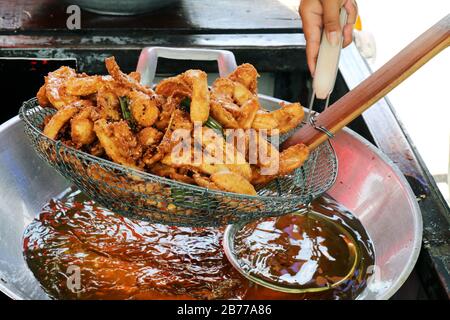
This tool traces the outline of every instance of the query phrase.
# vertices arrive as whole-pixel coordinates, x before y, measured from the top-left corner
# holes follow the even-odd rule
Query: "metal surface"
[[[98,203],[115,212],[131,218],[136,218],[153,222],[181,226],[216,226],[252,220],[263,217],[276,216],[295,211],[301,205],[309,202],[330,188],[335,181],[337,168],[336,158],[330,143],[324,143],[312,152],[303,166],[290,174],[279,178],[263,186],[256,186],[258,196],[252,196],[208,189],[180,182],[123,166],[69,147],[59,141],[47,138],[40,129],[45,117],[55,112],[52,108],[40,108],[35,98],[24,103],[20,111],[20,117],[24,120],[26,133],[33,147],[42,158],[62,175],[73,182],[81,190]],[[265,104],[266,108],[276,108],[278,104]]]
[[[93,14],[84,10],[81,12],[82,32],[76,33],[86,35],[92,34],[97,35],[103,32],[115,34],[121,31],[130,34],[130,31],[137,31],[141,34],[167,34],[176,32],[209,34],[214,33],[253,33],[260,32],[265,33],[271,30],[275,32],[301,32],[301,22],[298,13],[283,1],[275,0],[241,0],[237,1],[223,0],[178,0],[173,5],[136,16],[126,16],[118,17]],[[35,33],[68,34],[67,23],[68,15],[65,9],[76,1],[48,0],[3,0],[0,7],[0,33],[18,34]],[[107,3],[109,11],[117,10],[118,3],[123,1],[102,0]],[[169,2],[166,0],[138,0],[142,2]],[[98,0],[83,0],[87,2],[98,2]],[[133,32],[133,37],[137,34]]]
[[[73,0],[67,1],[70,5],[78,5],[85,10],[100,14],[111,15],[133,15],[145,13],[154,10],[155,10],[172,4],[180,0],[116,0],[113,5],[110,0]]]
[[[143,32],[125,33],[118,32],[113,35],[107,34],[84,35],[64,34],[52,36],[46,35],[0,35],[0,52],[3,57],[58,58],[73,58],[77,60],[78,71],[82,72],[103,74],[105,70],[104,59],[114,54],[122,69],[126,71],[136,70],[136,63],[143,47],[152,44],[162,46],[204,47],[219,49],[228,49],[233,51],[238,60],[253,63],[258,70],[266,72],[302,72],[307,70],[305,50],[305,39],[303,34],[184,34],[168,34]],[[183,69],[175,60],[168,63],[159,65],[159,71],[163,73],[171,73],[178,72]],[[205,69],[204,64],[200,68],[205,71],[217,71]]]
[[[193,48],[180,48],[158,47],[147,47],[142,50],[138,61],[137,70],[141,75],[141,84],[152,87],[155,76],[159,57],[174,60],[186,60],[193,61],[191,60],[204,61],[217,61],[219,74],[221,77],[225,77],[233,71],[237,66],[234,54],[230,51],[224,50],[220,50]]]
[[[424,229],[423,234],[423,244],[416,268],[417,277],[421,282],[426,293],[426,297],[430,299],[450,299],[450,207],[443,197],[407,131],[396,113],[395,108],[390,102],[388,98],[382,98],[374,106],[364,112],[363,116],[375,143],[398,167],[406,178],[415,195],[419,199],[418,203],[422,213]],[[343,50],[340,62],[340,70],[349,90],[352,89],[372,73],[370,68],[353,43],[352,45]]]
[[[393,162],[371,144],[351,130],[346,130],[337,134],[333,141],[333,146],[339,161],[338,175],[335,185],[326,193],[346,207],[359,218],[373,242],[375,249],[376,264],[374,268],[374,274],[366,290],[360,295],[360,299],[388,299],[397,291],[411,273],[420,251],[422,236],[422,216],[415,196],[403,175]]]
[[[333,139],[333,146],[339,160],[339,171],[336,183],[327,193],[345,206],[359,218],[374,243],[377,265],[374,269],[373,280],[366,290],[361,294],[360,298],[388,299],[399,288],[409,275],[416,261],[420,247],[422,230],[421,215],[415,197],[406,181],[394,164],[363,138],[346,128]],[[43,204],[66,189],[69,184],[39,158],[29,144],[24,142],[26,139],[22,122],[16,117],[0,126],[0,162],[4,168],[0,172],[0,279],[0,289],[11,297],[19,299],[41,299],[47,297],[28,269],[22,255],[22,235],[25,228],[39,212]],[[269,104],[277,104],[277,100],[264,97],[263,102]]]

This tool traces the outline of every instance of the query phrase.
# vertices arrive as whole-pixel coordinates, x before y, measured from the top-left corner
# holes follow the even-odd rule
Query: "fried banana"
[[[130,89],[134,89],[140,91],[149,95],[154,95],[154,91],[146,86],[140,84],[136,79],[136,77],[129,76],[121,71],[114,57],[113,56],[105,59],[105,64],[108,72],[113,78],[124,86]]]
[[[104,119],[99,119],[94,124],[94,130],[100,142],[106,153],[114,162],[134,168],[139,168],[137,161],[140,157],[142,153],[142,147],[139,145],[135,136],[132,132],[127,122],[122,120],[118,122],[109,123]]]
[[[283,134],[299,126],[304,117],[304,111],[299,103],[291,103],[289,104],[281,104],[281,108],[271,112],[257,113],[252,124],[252,128],[259,130],[264,129],[268,130],[277,129],[279,133]]]
[[[66,88],[66,81],[77,76],[76,72],[71,68],[64,66],[54,71],[49,73],[45,79],[46,94],[49,101],[54,108],[59,109],[75,101],[79,100],[79,97],[73,96],[67,93]]]
[[[52,139],[56,139],[57,136],[62,127],[74,116],[76,115],[85,102],[81,101],[75,102],[60,108],[52,117],[45,126],[43,132],[46,136]]]
[[[251,195],[257,195],[256,191],[253,185],[249,181],[238,174],[233,172],[226,172],[222,171],[222,172],[213,173],[210,178],[213,183],[223,190],[236,193]]]
[[[190,108],[190,118],[193,123],[198,122],[205,123],[209,116],[210,105],[210,96],[208,88],[207,78],[207,74],[200,70],[189,70],[182,74],[186,82],[190,84],[192,88],[192,92]]]
[[[47,97],[46,89],[46,85],[45,84],[41,86],[36,95],[37,100],[40,106],[43,107],[50,107],[51,105],[51,104]]]
[[[309,155],[309,151],[308,147],[302,144],[298,144],[292,146],[287,149],[283,150],[280,154],[279,159],[278,172],[275,174],[265,174],[264,168],[259,168],[256,166],[252,167],[253,177],[252,175],[251,183],[255,185],[261,185],[266,184],[273,180],[277,178],[288,174],[292,172],[296,169],[302,166],[307,159]]]
[[[163,133],[155,128],[151,127],[147,127],[143,129],[137,134],[137,138],[140,144],[146,147],[154,146],[158,144],[161,140],[163,136]]]
[[[149,127],[153,125],[157,120],[159,116],[159,110],[157,106],[157,100],[155,97],[142,93],[143,92],[133,90],[129,95],[129,108],[131,112],[133,117],[137,124],[143,127]]]
[[[92,111],[93,107],[90,106],[83,109],[71,119],[71,136],[72,140],[75,144],[82,145],[89,145],[95,141],[96,137],[94,130],[94,123],[91,116]]]
[[[101,76],[86,76],[84,77],[75,77],[69,78],[66,82],[66,92],[71,95],[76,96],[87,96],[96,93],[103,84]]]
[[[246,63],[237,67],[228,77],[230,80],[241,83],[243,85],[254,94],[258,93],[257,92],[257,79],[259,75],[257,71],[253,65]]]

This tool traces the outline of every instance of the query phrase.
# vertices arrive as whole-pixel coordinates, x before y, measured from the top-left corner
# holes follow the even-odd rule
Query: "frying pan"
[[[405,178],[391,161],[367,141],[352,131],[346,128],[338,132],[350,119],[356,116],[356,106],[359,113],[387,93],[393,87],[437,53],[448,45],[450,14],[429,31],[418,43],[407,48],[407,55],[414,55],[414,59],[408,59],[409,63],[403,63],[402,56],[367,80],[359,87],[349,93],[329,109],[333,112],[325,113],[317,118],[317,123],[336,135],[333,139],[333,146],[339,160],[337,182],[328,192],[331,197],[346,207],[358,217],[373,241],[376,259],[376,263],[372,270],[372,275],[365,290],[359,295],[358,299],[386,299],[392,296],[409,275],[416,261],[420,249],[422,230],[421,214],[414,195]],[[22,254],[22,235],[25,228],[38,214],[43,204],[66,189],[70,184],[42,161],[25,141],[24,128],[17,116],[0,126],[0,162],[2,166],[0,173],[0,289],[12,298],[21,299],[44,299],[48,298],[27,267]],[[313,148],[326,139],[327,135],[311,126],[307,126],[286,143],[294,143],[300,139]],[[279,100],[269,97],[261,97],[261,103],[267,107],[275,108]],[[391,87],[385,87],[385,83],[392,83]],[[342,116],[336,118],[336,112]]]
[[[386,299],[393,295],[406,279],[414,266],[420,249],[422,230],[421,214],[414,195],[405,178],[392,162],[365,139],[348,129],[343,129],[333,140],[333,146],[339,160],[337,184],[329,190],[328,194],[347,208],[359,218],[374,243],[376,260],[371,283],[358,298]],[[52,168],[40,159],[26,140],[23,124],[17,116],[0,126],[0,162],[2,166],[0,173],[0,290],[14,299],[49,299],[29,269],[22,255],[22,235],[26,227],[39,213],[41,208],[49,199],[58,195],[71,185]],[[261,97],[261,102],[266,106],[277,107],[279,100],[267,97]]]

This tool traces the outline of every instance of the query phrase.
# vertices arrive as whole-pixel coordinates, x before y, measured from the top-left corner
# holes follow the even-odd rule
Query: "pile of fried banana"
[[[265,184],[280,176],[286,175],[302,165],[308,156],[308,148],[303,144],[294,145],[281,152],[270,142],[270,135],[285,133],[297,127],[305,116],[300,103],[281,104],[280,109],[270,112],[261,107],[257,94],[257,70],[250,64],[243,64],[226,77],[219,77],[209,88],[206,73],[200,70],[188,70],[182,74],[164,79],[153,89],[140,84],[140,74],[136,72],[128,74],[121,71],[113,56],[104,60],[109,74],[105,76],[80,74],[65,66],[49,73],[37,94],[39,106],[57,109],[55,113],[44,120],[43,133],[51,139],[60,140],[66,145],[125,166],[182,182],[211,189],[251,195],[257,195],[255,187]],[[173,150],[180,141],[173,137],[179,128],[185,134],[193,136],[197,125],[201,127],[201,139],[191,138],[193,150],[202,150],[202,160],[194,161],[194,152],[175,158]],[[239,129],[247,144],[242,150],[227,139],[227,133]],[[265,150],[271,157],[254,161],[255,155],[250,153],[261,149]],[[278,160],[276,173],[264,174],[264,169],[273,165],[273,159]],[[258,132],[263,130],[269,134],[267,139],[260,136],[252,140],[249,132]],[[214,162],[215,154],[227,150],[224,163]],[[249,144],[256,144],[259,148],[250,148]]]

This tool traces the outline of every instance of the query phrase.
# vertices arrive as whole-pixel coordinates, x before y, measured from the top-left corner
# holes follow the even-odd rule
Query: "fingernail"
[[[338,46],[339,44],[339,40],[338,33],[335,31],[333,31],[328,33],[328,40],[332,46]]]

